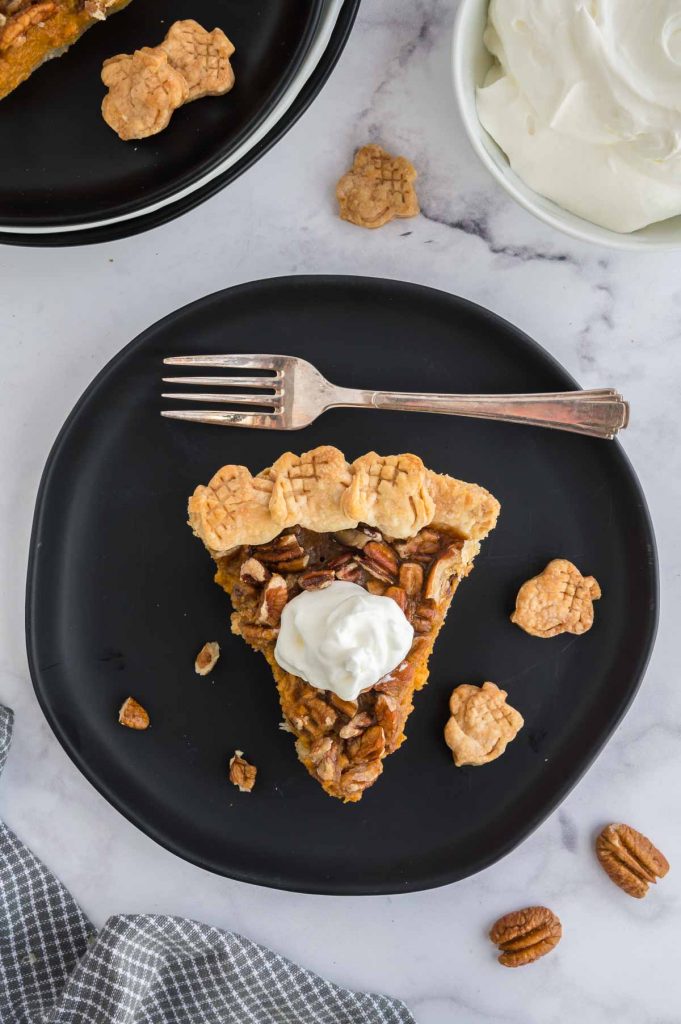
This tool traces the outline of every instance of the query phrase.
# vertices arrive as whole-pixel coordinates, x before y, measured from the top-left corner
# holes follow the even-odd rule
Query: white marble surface
[[[98,925],[112,912],[148,911],[184,914],[245,933],[345,985],[384,991],[407,1000],[419,1024],[535,1024],[616,1020],[621,1024],[676,1024],[681,1018],[681,972],[677,969],[681,872],[679,867],[643,902],[627,899],[602,876],[589,849],[593,832],[605,820],[629,820],[651,836],[677,866],[681,860],[681,690],[677,651],[681,598],[679,386],[681,382],[681,254],[639,257],[586,247],[546,229],[510,202],[483,172],[465,140],[452,103],[448,63],[454,0],[365,0],[354,35],[330,83],[311,110],[278,147],[228,190],[184,218],[144,236],[91,248],[60,250],[0,249],[0,334],[3,344],[3,399],[0,420],[1,528],[0,699],[18,713],[14,746],[0,790],[0,814],[59,876]],[[254,278],[304,272],[341,272],[400,278],[450,290],[488,306],[537,338],[585,384],[621,387],[633,404],[633,422],[623,441],[641,478],[652,510],[661,556],[662,600],[659,639],[644,685],[630,713],[593,768],[561,807],[519,850],[478,876],[441,890],[392,898],[317,898],[260,889],[209,875],[163,851],[114,811],[78,773],[52,735],[32,694],[24,651],[23,595],[30,522],[40,472],[55,434],[84,386],[119,348],[157,318],[210,291]],[[423,217],[370,234],[338,221],[334,214],[333,183],[356,145],[371,138],[409,155],[419,167]],[[561,914],[566,936],[555,955],[526,971],[507,972],[496,965],[485,931],[499,913],[533,902],[545,902]]]

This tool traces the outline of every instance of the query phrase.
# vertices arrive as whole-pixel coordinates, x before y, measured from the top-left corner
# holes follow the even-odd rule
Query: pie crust
[[[232,597],[232,630],[267,658],[277,683],[284,720],[281,726],[295,735],[298,757],[327,793],[348,802],[357,801],[382,772],[384,758],[401,745],[414,691],[424,687],[428,677],[428,660],[458,584],[470,571],[481,541],[496,524],[500,504],[485,488],[432,472],[413,454],[382,457],[372,451],[349,464],[338,449],[325,445],[299,456],[287,453],[255,477],[244,466],[223,466],[206,486],[198,486],[189,501],[189,524],[217,563],[216,582]],[[282,607],[304,589],[320,589],[336,579],[348,580],[397,602],[415,629],[414,643],[404,662],[350,703],[281,669],[274,654]]]

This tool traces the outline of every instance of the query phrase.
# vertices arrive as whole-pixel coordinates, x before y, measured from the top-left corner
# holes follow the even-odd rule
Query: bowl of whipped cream
[[[681,0],[461,0],[454,36],[453,64],[455,89],[462,119],[475,151],[492,174],[519,203],[546,223],[579,239],[623,249],[681,249]]]

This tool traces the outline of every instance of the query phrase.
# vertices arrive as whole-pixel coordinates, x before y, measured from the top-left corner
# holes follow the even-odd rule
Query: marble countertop
[[[681,255],[631,255],[585,246],[546,228],[512,203],[482,169],[465,138],[452,101],[448,61],[455,0],[364,0],[355,31],[332,79],[312,108],[282,143],[226,191],[180,220],[145,235],[96,247],[55,250],[0,248],[0,336],[3,340],[4,389],[0,426],[0,568],[0,700],[16,711],[15,741],[0,791],[0,814],[59,876],[98,926],[113,912],[149,911],[185,915],[244,933],[346,986],[386,992],[405,999],[420,1024],[558,1024],[579,1019],[582,1024],[676,1024],[681,1016],[681,981],[677,950],[681,881],[679,867],[644,901],[629,900],[603,877],[590,851],[594,830],[608,820],[631,822],[651,837],[677,866],[681,858],[681,692],[676,641],[681,602],[681,546],[678,541],[681,351]],[[163,315],[209,292],[250,279],[307,272],[350,273],[403,279],[446,289],[485,305],[533,335],[586,386],[615,385],[632,401],[632,424],[622,440],[647,492],[661,559],[661,619],[657,645],[642,688],[629,714],[593,767],[560,808],[517,851],[479,875],[439,890],[396,897],[331,899],[264,890],[210,875],[160,849],[105,802],[72,765],[44,721],[30,685],[24,645],[23,598],[30,524],[39,477],[53,439],[77,397],[104,363],[129,340]],[[420,170],[421,218],[369,234],[339,221],[334,213],[333,186],[356,146],[371,139],[410,156]],[[557,953],[527,971],[503,971],[496,963],[485,931],[499,914],[536,901],[550,905],[563,919],[565,936]]]

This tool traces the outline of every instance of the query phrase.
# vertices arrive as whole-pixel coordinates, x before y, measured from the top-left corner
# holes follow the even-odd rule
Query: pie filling
[[[318,533],[299,527],[285,530],[268,544],[240,547],[217,560],[216,582],[230,594],[233,606],[232,630],[267,657],[277,682],[284,717],[283,728],[295,734],[298,757],[329,795],[356,802],[381,773],[383,757],[397,749],[405,739],[404,726],[412,707],[412,693],[427,683],[428,659],[459,581],[470,571],[478,543],[464,540],[448,529],[429,525],[407,540],[393,540],[376,529],[360,524],[357,528],[331,533]],[[303,591],[322,590],[335,580],[353,582],[370,593],[393,599],[414,629],[414,641],[404,660],[392,671],[361,692],[356,700],[351,702],[285,671],[276,661],[275,650],[284,606]]]
[[[77,40],[86,29],[125,7],[131,0],[0,0],[0,100],[7,95],[29,76],[39,65],[52,56],[57,56]]]

